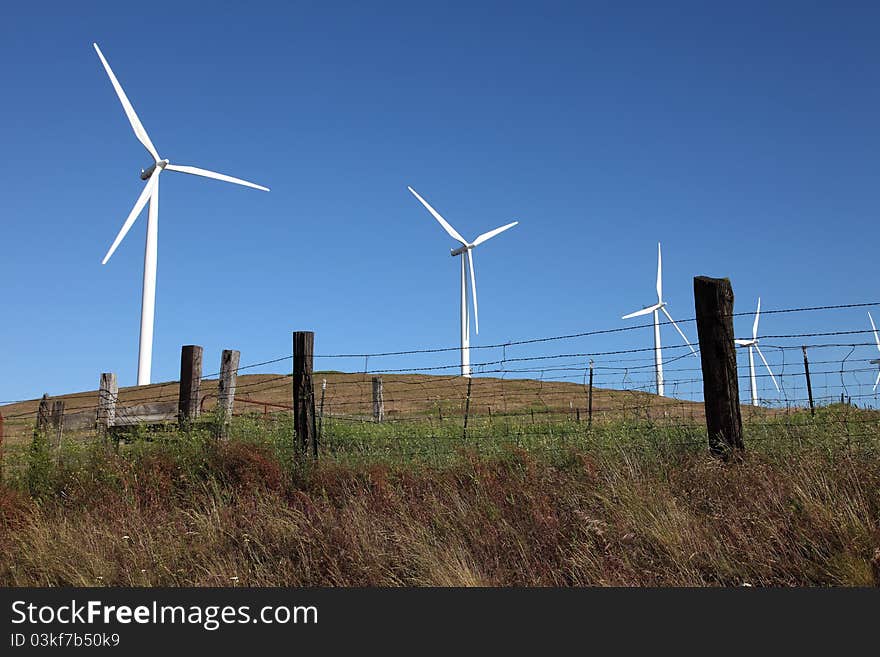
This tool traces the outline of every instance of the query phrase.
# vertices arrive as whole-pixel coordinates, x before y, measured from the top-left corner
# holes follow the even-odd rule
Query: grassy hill
[[[389,374],[382,376],[386,418],[390,421],[406,418],[431,418],[439,421],[463,417],[467,405],[471,417],[513,417],[526,415],[549,416],[587,419],[588,389],[582,383],[477,377],[471,379],[470,404],[467,404],[468,380],[461,377],[406,374]],[[670,421],[701,423],[704,419],[702,404],[637,391],[593,388],[593,414],[595,423],[629,420]],[[372,413],[372,376],[360,373],[318,372],[314,376],[316,404],[320,404],[323,381],[324,410],[326,415],[339,418],[370,418]],[[251,374],[238,377],[234,414],[265,414],[286,412],[292,403],[292,384],[288,374]],[[29,437],[40,400],[30,400],[0,407],[0,414],[4,416],[7,440],[12,442]],[[174,381],[146,386],[120,388],[118,405],[122,407],[152,402],[175,403],[178,395],[178,383]],[[98,402],[97,389],[56,396],[51,400],[64,400],[66,414],[95,408]],[[217,379],[207,379],[202,382],[203,409],[208,412],[215,407],[217,394]],[[745,419],[778,414],[774,410],[743,406]]]

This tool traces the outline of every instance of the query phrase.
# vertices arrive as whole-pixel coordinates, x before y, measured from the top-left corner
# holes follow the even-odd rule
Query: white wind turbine
[[[877,329],[873,319],[869,311],[868,316],[871,323],[873,332],[877,346],[878,350],[880,350],[880,335],[878,335]],[[880,371],[879,371],[873,387],[873,392],[876,392],[878,385],[880,385]],[[880,359],[875,359],[870,361],[871,364],[880,365]]]
[[[649,314],[653,314],[655,361],[655,371],[656,391],[659,396],[664,396],[664,382],[662,364],[662,351],[660,339],[660,333],[659,312],[662,311],[679,333],[694,355],[696,355],[696,351],[688,340],[683,332],[668,311],[662,297],[662,258],[660,245],[658,242],[658,262],[656,288],[658,300],[655,304],[626,315],[621,319],[627,319]]]
[[[474,248],[495,236],[517,225],[518,221],[513,222],[479,235],[473,242],[468,242],[430,205],[411,187],[407,188],[415,196],[434,217],[449,235],[463,246],[451,251],[452,256],[463,256],[461,260],[461,278],[460,282],[461,298],[461,375],[465,377],[471,377],[469,345],[470,341],[469,327],[470,327],[467,299],[467,273],[465,269],[469,269],[470,275],[476,334],[479,330],[476,287],[472,252]]]
[[[750,340],[734,339],[737,345],[748,347],[750,376],[751,398],[751,402],[753,406],[758,406],[759,402],[757,390],[754,357],[753,350],[757,351],[778,392],[779,386],[767,361],[759,347],[757,335],[760,313],[761,302],[759,297],[758,299],[756,313],[752,332],[753,336]]]
[[[158,201],[158,183],[161,172],[167,170],[191,174],[242,185],[265,191],[270,189],[259,185],[223,174],[191,166],[176,165],[160,157],[125,93],[97,44],[92,43],[108,75],[136,136],[154,160],[153,164],[140,172],[141,179],[147,181],[135,204],[101,263],[106,264],[149,200],[149,208],[144,262],[137,384],[144,385],[150,384],[151,370],[157,262]]]

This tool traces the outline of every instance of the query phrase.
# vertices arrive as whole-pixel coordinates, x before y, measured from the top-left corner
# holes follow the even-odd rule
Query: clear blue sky
[[[0,144],[2,322],[0,326],[0,401],[95,387],[101,371],[116,371],[123,386],[135,383],[145,220],[143,215],[108,265],[99,263],[143,185],[137,174],[150,160],[134,137],[90,42],[98,41],[163,157],[240,176],[272,187],[271,194],[178,174],[163,176],[153,379],[176,379],[180,344],[203,344],[208,372],[215,370],[222,347],[239,348],[245,364],[290,353],[290,330],[315,329],[318,354],[451,346],[458,344],[458,271],[450,239],[405,189],[412,184],[467,238],[516,218],[520,225],[477,250],[482,344],[623,326],[620,315],[652,302],[657,240],[664,243],[665,291],[674,317],[693,317],[692,275],[731,276],[739,311],[752,310],[759,293],[766,309],[877,300],[880,138],[880,6],[876,3],[695,2],[449,3],[65,3],[9,4],[0,23]],[[763,317],[763,334],[866,329],[865,311]],[[646,329],[577,342],[522,348],[513,355],[649,347],[652,333]],[[455,363],[456,353],[429,358],[370,362],[371,369]],[[364,362],[319,360],[317,367],[358,369]],[[737,318],[737,334],[747,336],[752,319]],[[876,350],[862,346],[853,357],[876,358]],[[666,327],[663,341],[677,345],[676,334]]]

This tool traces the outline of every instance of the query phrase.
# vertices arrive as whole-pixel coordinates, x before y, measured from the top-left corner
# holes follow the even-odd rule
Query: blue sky
[[[664,289],[674,317],[693,317],[692,275],[731,276],[740,312],[751,310],[759,293],[766,309],[876,301],[880,83],[877,3],[331,3],[158,3],[10,4],[0,25],[0,66],[4,92],[0,109],[3,320],[0,324],[0,401],[95,387],[100,371],[116,371],[123,385],[135,383],[145,215],[106,266],[99,263],[143,185],[137,174],[150,160],[134,136],[90,43],[98,41],[162,156],[270,185],[271,194],[177,174],[163,177],[153,379],[176,379],[180,344],[203,344],[208,372],[224,347],[239,348],[246,364],[289,354],[291,330],[314,329],[319,355],[455,346],[458,341],[458,270],[450,239],[405,189],[410,183],[468,238],[516,218],[520,225],[477,250],[482,344],[626,326],[619,316],[653,301],[656,241],[664,242]],[[762,334],[867,329],[864,309],[762,317]],[[517,349],[516,356],[650,347],[651,332],[647,329],[572,342]],[[457,362],[456,353],[370,362],[370,367],[404,368]],[[319,360],[319,368],[362,369],[362,360]],[[748,335],[752,318],[737,318],[737,334]],[[874,358],[877,351],[861,346],[853,358]],[[677,344],[675,332],[664,328],[665,343]]]

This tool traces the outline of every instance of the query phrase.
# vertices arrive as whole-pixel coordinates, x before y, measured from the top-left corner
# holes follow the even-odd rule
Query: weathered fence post
[[[99,433],[105,436],[109,433],[110,428],[114,425],[116,418],[116,404],[118,397],[118,389],[117,378],[114,373],[102,373],[100,379],[96,425]]]
[[[55,441],[54,448],[60,450],[61,446],[63,431],[63,423],[65,402],[62,400],[54,400],[52,406],[50,420],[51,426],[55,431]]]
[[[809,363],[807,353],[807,346],[802,346],[804,365],[805,374],[808,396],[811,415],[815,415],[815,411],[809,366]]]
[[[379,375],[372,377],[372,390],[373,412],[373,417],[375,422],[380,423],[384,420],[384,400],[382,379]]]
[[[193,345],[184,345],[181,350],[181,361],[179,387],[178,416],[179,425],[182,430],[190,427],[193,420],[199,418],[200,408],[199,400],[202,369],[202,362],[203,350],[201,346]]]
[[[3,479],[3,455],[4,457],[3,451],[4,431],[3,420],[3,416],[0,412],[0,483]]]
[[[729,278],[717,279],[698,275],[694,280],[695,309],[703,378],[704,401],[710,453],[727,458],[733,449],[744,449],[732,314],[734,297]]]
[[[294,440],[298,439],[302,453],[307,454],[311,446],[315,458],[317,458],[318,448],[316,429],[314,394],[312,381],[314,346],[314,332],[306,331],[293,332],[293,395],[294,417]]]
[[[234,410],[234,400],[240,357],[240,352],[236,350],[223,350],[221,357],[220,376],[218,382],[218,415],[219,422],[218,437],[226,438],[228,434],[228,426]]]
[[[39,433],[44,433],[50,424],[51,418],[51,413],[48,395],[46,392],[41,399],[38,408],[36,420],[36,431]]]

